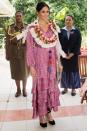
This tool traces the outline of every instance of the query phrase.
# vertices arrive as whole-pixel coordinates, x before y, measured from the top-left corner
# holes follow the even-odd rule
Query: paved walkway
[[[1,50],[0,53],[0,131],[42,131],[43,129],[39,126],[39,122],[38,119],[32,120],[32,102],[31,104],[32,99],[31,90],[32,82],[32,78],[30,77],[28,78],[27,87],[28,96],[29,97],[25,98],[21,95],[19,98],[15,98],[14,95],[16,91],[16,87],[14,82],[10,77],[10,75],[9,62],[5,60],[5,57],[4,50]],[[61,105],[59,108],[59,111],[55,113],[53,113],[53,117],[54,116],[56,121],[56,125],[52,127],[53,126],[47,125],[49,126],[45,129],[44,130],[48,131],[52,130],[53,131],[87,131],[87,105],[85,104],[81,105],[80,102],[80,98],[78,89],[77,91],[77,95],[73,97],[71,95],[70,89],[68,93],[64,95],[60,95],[60,99]],[[61,91],[61,88],[60,89]]]

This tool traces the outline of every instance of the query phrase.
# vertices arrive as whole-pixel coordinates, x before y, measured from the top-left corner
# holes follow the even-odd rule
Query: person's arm
[[[29,68],[30,66],[30,71],[32,76],[35,77],[36,76],[35,63],[34,55],[33,50],[33,43],[34,45],[33,41],[34,43],[33,38],[29,31],[28,31],[26,39],[26,47],[27,45],[26,50],[26,61]]]
[[[5,55],[7,61],[8,60],[9,60],[11,56],[10,55],[10,45],[11,41],[10,40],[10,36],[8,34],[8,30],[9,26],[5,31],[5,53],[6,57]]]
[[[79,55],[80,53],[81,41],[82,40],[80,31],[79,30],[75,30],[77,31],[77,41],[74,47],[70,53],[69,52],[68,59],[70,59],[75,55]]]
[[[56,51],[56,56],[57,64],[57,68],[60,72],[62,69],[62,64],[61,63],[60,56],[59,52]]]
[[[66,54],[62,49],[59,39],[59,36],[58,38],[58,42],[56,46],[56,50],[58,57],[59,55],[62,56],[64,58],[68,57],[67,56]]]
[[[12,26],[9,26],[8,30],[8,34],[10,38],[10,40],[12,44],[16,44],[21,40],[23,40],[22,44],[26,43],[25,42],[27,31],[27,29],[26,29],[21,32],[19,31],[20,32],[15,32],[14,34],[14,26],[10,25]]]
[[[63,51],[60,43],[59,38],[58,39],[58,44],[56,46],[56,50],[57,62],[57,70],[58,72],[62,72],[63,67],[60,59],[61,55],[63,58],[67,58],[67,56],[65,52]]]
[[[81,41],[82,39],[80,31],[77,29],[76,28],[77,35],[77,39],[76,37],[77,41],[72,51],[70,52],[73,53],[75,55],[79,55],[80,53]]]
[[[13,44],[17,44],[17,40],[16,35],[17,37],[18,32],[15,32],[14,34],[14,25],[10,25],[8,28],[7,33],[9,37],[10,43]]]

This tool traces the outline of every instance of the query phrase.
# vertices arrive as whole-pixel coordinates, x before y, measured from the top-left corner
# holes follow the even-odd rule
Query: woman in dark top
[[[67,59],[63,58],[61,58],[61,60],[63,67],[62,75],[61,80],[61,87],[65,89],[62,91],[62,95],[63,94],[67,93],[69,87],[71,90],[72,88],[71,95],[74,96],[76,95],[76,90],[74,89],[80,88],[80,78],[79,74],[78,61],[78,56],[80,53],[81,40],[81,36],[80,32],[77,28],[73,26],[73,21],[74,21],[72,16],[71,15],[67,15],[65,19],[65,26],[62,30],[61,28],[61,33],[59,35],[61,45],[63,50],[67,55]]]

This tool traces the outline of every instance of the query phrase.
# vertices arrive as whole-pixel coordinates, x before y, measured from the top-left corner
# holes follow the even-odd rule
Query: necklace
[[[39,45],[44,48],[48,48],[56,46],[56,45],[58,41],[58,37],[59,27],[55,26],[57,25],[50,21],[49,23],[48,23],[50,28],[53,33],[53,34],[50,38],[46,37],[42,31],[38,22],[39,21],[35,21],[32,25],[33,25],[33,28],[30,28],[30,31],[32,36],[38,45]]]
[[[53,43],[57,38],[57,37],[53,30],[54,26],[52,22],[49,22],[48,24],[48,28],[50,28],[53,32],[53,34],[50,38],[45,36],[42,30],[41,29],[39,24],[36,24],[35,28],[35,32],[40,39],[42,41],[47,44]]]

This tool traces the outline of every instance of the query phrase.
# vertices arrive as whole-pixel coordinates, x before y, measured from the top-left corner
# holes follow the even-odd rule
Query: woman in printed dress
[[[55,111],[58,111],[58,107],[60,104],[59,100],[59,96],[60,92],[58,88],[58,82],[56,76],[56,65],[60,63],[60,57],[58,56],[62,55],[62,57],[66,57],[66,55],[62,50],[59,42],[58,35],[58,27],[54,23],[49,20],[49,7],[46,3],[42,2],[41,2],[37,4],[36,9],[38,17],[38,20],[34,22],[28,27],[27,40],[27,50],[26,55],[27,63],[30,68],[30,70],[33,80],[33,85],[32,90],[33,98],[32,102],[33,108],[33,118],[35,118],[38,116],[39,116],[40,124],[41,127],[47,127],[47,119],[50,125],[55,125],[55,122],[51,114],[52,108],[54,112]],[[61,66],[59,66],[60,68],[61,70]]]

